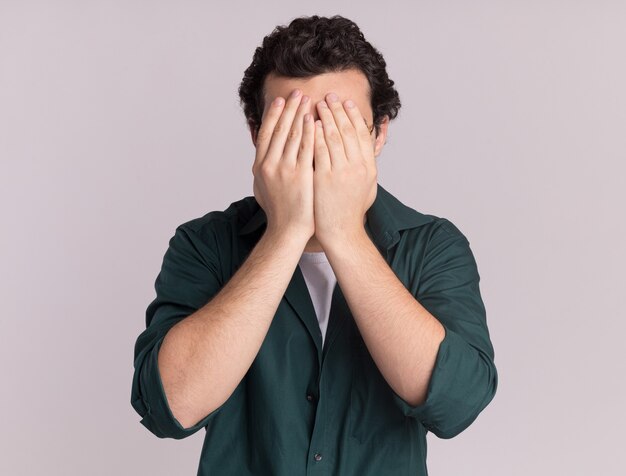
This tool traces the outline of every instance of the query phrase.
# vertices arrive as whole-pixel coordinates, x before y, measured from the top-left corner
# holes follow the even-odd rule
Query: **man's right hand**
[[[267,230],[284,232],[286,230],[302,233],[308,240],[315,232],[313,203],[313,163],[315,126],[311,109],[311,100],[298,89],[294,89],[286,101],[282,98],[282,104],[276,105],[275,100],[266,108],[256,140],[256,155],[252,170],[254,177],[253,189],[256,200],[267,214]],[[304,115],[309,113],[309,121],[304,121]],[[299,93],[294,98],[294,92]]]

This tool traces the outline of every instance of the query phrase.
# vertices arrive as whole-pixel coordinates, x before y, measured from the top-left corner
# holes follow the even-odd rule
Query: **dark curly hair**
[[[262,46],[256,48],[252,62],[246,70],[238,91],[240,99],[248,125],[258,133],[264,108],[264,94],[263,87],[266,76],[271,73],[285,77],[304,78],[326,73],[355,69],[359,70],[367,77],[370,88],[370,102],[373,113],[373,119],[377,137],[385,114],[391,120],[397,116],[401,103],[393,81],[388,77],[385,60],[380,52],[364,39],[364,35],[353,21],[339,15],[324,17],[314,16],[294,18],[288,26],[277,26],[262,42]]]

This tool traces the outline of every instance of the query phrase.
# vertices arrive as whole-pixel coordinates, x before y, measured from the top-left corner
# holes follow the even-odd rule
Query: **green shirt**
[[[405,205],[378,184],[376,201],[367,212],[366,231],[402,283],[420,303],[444,325],[446,333],[438,352],[424,404],[411,406],[393,391],[378,369],[363,340],[338,283],[334,288],[328,326],[323,348],[319,324],[302,272],[297,265],[265,338],[249,370],[226,402],[190,428],[184,428],[174,417],[168,405],[157,366],[157,354],[165,334],[177,322],[205,305],[239,268],[265,230],[266,216],[252,195],[232,203],[225,211],[212,211],[177,227],[164,256],[162,267],[155,281],[156,297],[146,308],[146,329],[136,338],[131,403],[142,418],[141,423],[157,437],[183,439],[206,427],[197,475],[340,476],[426,475],[426,435],[429,430],[441,438],[451,438],[467,428],[494,397],[497,385],[494,352],[487,327],[485,309],[479,290],[479,272],[467,239],[450,220],[419,212]]]

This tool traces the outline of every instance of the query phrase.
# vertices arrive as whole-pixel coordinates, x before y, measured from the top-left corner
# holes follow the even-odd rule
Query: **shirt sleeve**
[[[445,327],[445,337],[440,345],[428,388],[426,400],[420,405],[410,405],[394,392],[394,399],[405,415],[419,419],[426,428],[440,438],[452,438],[467,428],[494,397],[498,379],[494,359],[494,351],[487,328],[485,307],[479,289],[480,278],[475,260],[468,241],[458,228],[442,217],[440,225],[434,230],[427,246],[416,298]]]
[[[167,401],[157,363],[158,351],[167,332],[175,324],[206,304],[222,288],[219,259],[207,242],[194,232],[180,225],[169,242],[169,246],[164,256],[162,266],[155,282],[156,297],[148,306],[146,312],[146,328],[137,338],[134,349],[134,372],[131,393],[131,404],[141,417],[141,424],[158,437],[181,439],[191,435],[206,425],[222,409],[222,405],[189,428],[184,428],[178,420],[174,417]]]

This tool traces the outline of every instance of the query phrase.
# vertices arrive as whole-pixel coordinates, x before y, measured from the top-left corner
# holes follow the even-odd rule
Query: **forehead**
[[[298,78],[277,76],[271,72],[266,78],[264,85],[264,97],[266,106],[277,96],[287,97],[293,89],[299,88],[315,102],[323,100],[328,92],[334,92],[338,95],[340,100],[352,99],[360,106],[369,105],[370,99],[370,91],[368,79],[361,71],[355,69],[345,70],[346,71],[325,73],[307,78]]]

